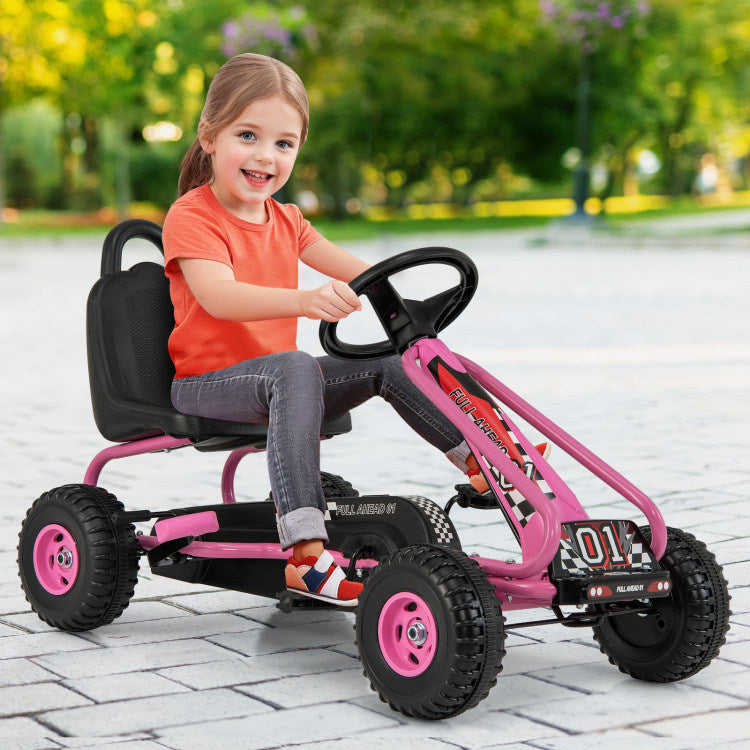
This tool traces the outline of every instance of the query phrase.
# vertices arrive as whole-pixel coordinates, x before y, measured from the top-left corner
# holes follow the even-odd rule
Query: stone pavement
[[[486,367],[625,474],[659,503],[670,525],[686,528],[706,542],[722,564],[731,589],[733,616],[727,643],[710,667],[687,681],[667,685],[639,683],[621,674],[599,652],[588,631],[551,627],[513,631],[514,612],[508,615],[507,657],[497,685],[478,707],[454,719],[436,723],[409,720],[387,708],[369,688],[356,659],[351,614],[281,614],[268,599],[159,579],[142,568],[133,603],[114,624],[82,635],[52,631],[32,613],[20,590],[16,569],[16,536],[27,507],[44,489],[81,480],[88,462],[105,444],[92,424],[83,338],[85,297],[98,272],[100,238],[0,239],[0,341],[5,361],[1,392],[4,442],[0,515],[0,748],[116,747],[125,750],[297,747],[324,750],[380,748],[386,741],[424,750],[455,748],[566,749],[603,742],[607,748],[750,747],[750,468],[746,440],[750,429],[750,318],[747,293],[750,271],[750,214],[727,214],[735,232],[722,232],[721,220],[642,224],[616,236],[555,225],[545,230],[383,239],[346,246],[371,262],[423,243],[452,245],[468,251],[480,269],[480,289],[468,310],[443,335],[448,344]],[[354,412],[354,432],[323,444],[323,468],[344,475],[363,493],[422,494],[444,504],[459,477],[449,463],[407,430],[383,403],[368,403]],[[110,463],[100,481],[130,508],[166,509],[178,505],[217,502],[222,455],[180,451]],[[517,551],[496,516],[461,509],[452,513],[466,551],[504,558]],[[634,516],[628,505],[558,452],[551,457],[592,516]],[[239,466],[238,489],[244,500],[267,496],[264,458],[252,455]],[[304,322],[302,347],[318,353],[315,324]],[[427,282],[423,274],[412,282],[421,294]]]

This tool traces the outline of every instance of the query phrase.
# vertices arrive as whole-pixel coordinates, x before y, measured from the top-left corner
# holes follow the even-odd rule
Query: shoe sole
[[[356,607],[358,603],[358,599],[344,600],[333,598],[307,591],[291,587],[287,587],[287,591],[310,598],[314,599],[338,606],[345,607]]]

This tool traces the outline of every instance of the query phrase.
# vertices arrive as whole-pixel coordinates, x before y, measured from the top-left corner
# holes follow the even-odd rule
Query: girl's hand
[[[332,280],[320,287],[312,290],[300,290],[302,316],[315,320],[324,320],[330,322],[336,322],[346,317],[352,312],[361,310],[362,306],[357,296],[346,283],[336,280]]]

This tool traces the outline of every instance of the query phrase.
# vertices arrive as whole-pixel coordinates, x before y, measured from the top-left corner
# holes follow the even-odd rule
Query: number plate
[[[661,569],[650,548],[633,521],[619,520],[591,521],[563,523],[559,550],[552,564],[552,573],[555,578],[565,578],[595,575],[609,572],[654,571]]]

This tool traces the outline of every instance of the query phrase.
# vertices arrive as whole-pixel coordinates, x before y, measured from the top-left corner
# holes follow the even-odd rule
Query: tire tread
[[[668,661],[658,664],[634,664],[620,654],[616,643],[610,643],[607,633],[599,627],[594,628],[594,638],[609,661],[622,672],[634,678],[654,682],[671,682],[686,679],[706,667],[715,658],[726,639],[731,613],[729,606],[730,597],[721,567],[706,546],[691,533],[669,527],[668,532],[668,543],[663,560],[673,571],[673,586],[676,573],[679,580],[688,582],[682,589],[686,602],[687,614],[683,639]],[[647,542],[651,541],[650,527],[646,526],[640,529]]]
[[[19,574],[26,599],[44,622],[58,629],[74,632],[90,630],[110,623],[123,613],[134,593],[138,571],[139,549],[132,525],[114,522],[116,515],[125,509],[123,504],[104,488],[87,485],[72,484],[59,487],[42,494],[28,510],[19,535],[18,556]],[[84,537],[85,550],[79,550],[79,555],[86,554],[90,564],[87,584],[79,601],[68,610],[55,612],[36,601],[26,579],[34,572],[24,570],[23,545],[34,542],[25,538],[27,526],[37,514],[48,507],[58,507],[70,513],[80,527]]]
[[[497,676],[502,669],[502,659],[504,655],[504,621],[494,589],[489,582],[487,574],[465,552],[452,548],[426,544],[411,546],[397,550],[381,561],[376,570],[385,575],[390,568],[401,565],[420,567],[440,590],[447,603],[447,608],[452,614],[479,609],[486,614],[481,622],[476,620],[471,625],[480,632],[470,635],[460,633],[466,624],[454,619],[456,651],[452,656],[453,663],[442,685],[420,703],[401,701],[379,690],[360,649],[360,662],[364,665],[363,673],[370,682],[371,687],[392,709],[412,718],[439,719],[452,717],[474,707],[485,698],[497,681]]]

